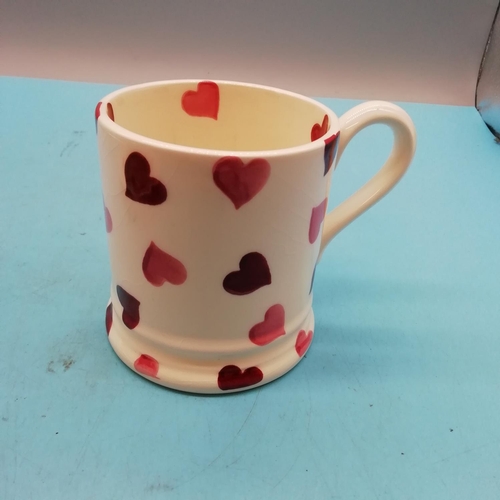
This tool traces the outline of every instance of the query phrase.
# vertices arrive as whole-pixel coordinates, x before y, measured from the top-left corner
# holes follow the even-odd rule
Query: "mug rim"
[[[235,156],[244,158],[288,156],[296,154],[307,153],[325,145],[325,141],[339,132],[339,118],[330,108],[316,100],[294,92],[275,87],[252,83],[225,80],[181,79],[174,80],[164,80],[142,83],[123,87],[108,94],[100,100],[102,112],[97,119],[99,125],[115,135],[130,141],[164,150],[215,157]],[[156,87],[180,84],[197,84],[206,80],[218,84],[244,87],[269,91],[304,101],[324,111],[330,121],[330,129],[316,140],[300,145],[286,148],[265,150],[230,150],[203,148],[180,145],[148,137],[132,131],[118,124],[111,119],[106,111],[108,102],[117,96],[140,90]]]

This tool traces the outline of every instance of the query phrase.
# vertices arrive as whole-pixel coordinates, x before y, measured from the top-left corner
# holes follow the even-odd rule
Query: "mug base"
[[[259,347],[247,342],[237,348],[230,348],[222,341],[213,343],[209,350],[167,347],[152,340],[155,336],[144,332],[129,329],[109,302],[106,312],[106,325],[109,341],[117,356],[133,371],[153,382],[173,389],[192,393],[207,394],[218,394],[238,392],[255,388],[277,379],[293,368],[302,358],[309,348],[313,337],[314,327],[314,316],[311,308],[300,325],[267,345]],[[160,338],[169,338],[163,332]],[[199,345],[197,341],[192,341],[192,345]]]

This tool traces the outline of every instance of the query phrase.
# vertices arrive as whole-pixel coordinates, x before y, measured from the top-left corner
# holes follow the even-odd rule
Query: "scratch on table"
[[[175,489],[194,480],[194,479],[202,474],[216,463],[225,453],[228,449],[234,442],[239,435],[246,424],[255,407],[260,395],[262,387],[256,388],[257,394],[249,411],[245,419],[237,432],[233,436],[227,445],[205,466],[194,474],[189,478],[175,486],[173,489]]]
[[[60,154],[60,158],[61,157],[66,153],[69,157],[69,154],[80,144],[74,140],[70,140],[63,149]]]
[[[498,443],[500,442],[500,439],[496,439],[496,440],[488,442],[478,446],[468,448],[462,451],[454,453],[441,459],[431,463],[431,465],[435,465],[452,459],[453,458],[463,455],[465,455],[474,451],[485,448]]]

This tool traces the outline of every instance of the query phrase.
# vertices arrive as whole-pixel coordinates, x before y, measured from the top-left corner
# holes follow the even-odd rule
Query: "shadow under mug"
[[[311,99],[279,89],[245,83],[185,80],[149,83],[120,89],[104,98],[96,107],[96,122],[112,276],[111,299],[106,311],[106,327],[112,348],[129,367],[150,380],[175,389],[201,393],[218,393],[244,390],[272,381],[294,367],[308,350],[315,332],[311,290],[316,264],[325,246],[338,232],[387,193],[398,182],[410,164],[415,148],[415,129],[409,116],[398,106],[378,100],[358,105],[339,118],[327,107]],[[394,132],[394,149],[380,171],[358,191],[327,215],[326,211],[331,177],[337,162],[353,135],[375,122],[388,125]]]

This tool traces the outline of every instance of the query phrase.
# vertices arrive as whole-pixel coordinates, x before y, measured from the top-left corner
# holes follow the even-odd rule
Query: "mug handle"
[[[378,172],[362,187],[338,206],[328,213],[324,221],[320,251],[321,256],[327,244],[344,228],[388,193],[393,186],[402,178],[410,164],[415,152],[416,142],[416,134],[414,125],[408,114],[400,107],[386,101],[369,101],[353,108],[340,117],[340,131],[338,151],[336,161],[336,165],[348,143],[360,131],[373,124],[384,124],[389,126],[394,134],[394,143],[392,151],[388,159]]]

